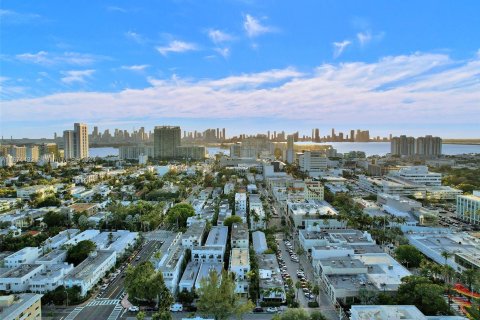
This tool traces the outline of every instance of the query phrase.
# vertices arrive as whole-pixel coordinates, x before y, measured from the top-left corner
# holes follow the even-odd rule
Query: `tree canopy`
[[[225,271],[220,275],[215,271],[212,270],[209,274],[209,276],[202,279],[200,288],[197,291],[198,296],[197,305],[199,312],[205,315],[212,316],[217,320],[229,319],[233,314],[240,318],[243,314],[252,310],[254,305],[251,301],[245,302],[241,301],[235,291],[235,284],[232,275]]]
[[[185,203],[181,203],[176,205],[169,209],[168,213],[167,211],[166,219],[169,224],[177,226],[179,228],[184,228],[186,227],[187,219],[190,217],[195,215],[195,211],[191,205]]]
[[[90,253],[94,251],[96,247],[95,243],[89,240],[83,240],[68,249],[66,261],[69,263],[73,263],[75,266],[79,264],[87,258]]]
[[[147,261],[136,266],[129,266],[126,271],[125,282],[125,288],[130,297],[135,300],[140,301],[146,301],[150,303],[154,301],[158,301],[158,306],[160,311],[164,311],[168,309],[174,300],[164,282],[163,276],[161,272],[155,270],[151,262]]]
[[[230,216],[223,221],[223,225],[226,226],[228,226],[231,230],[232,225],[235,223],[241,223],[243,222],[241,217],[239,216],[233,215],[231,216]]]
[[[419,267],[421,262],[424,258],[423,255],[418,249],[411,245],[399,245],[395,251],[395,255],[398,261],[399,261],[403,264],[406,265],[411,268],[415,268]]]
[[[428,278],[417,276],[409,276],[402,279],[402,283],[399,288],[396,296],[397,304],[402,305],[415,305],[426,315],[449,314],[449,308],[447,303],[443,297],[444,291],[444,287],[434,283]]]

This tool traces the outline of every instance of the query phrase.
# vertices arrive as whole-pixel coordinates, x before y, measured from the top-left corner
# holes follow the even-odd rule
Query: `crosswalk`
[[[77,307],[63,320],[74,320],[77,315],[85,308],[83,307]]]
[[[116,305],[120,303],[120,300],[118,299],[97,299],[95,300],[90,302],[85,306],[99,306],[112,305]]]
[[[116,320],[119,316],[123,310],[123,307],[119,304],[117,304],[113,310],[112,312],[107,319],[108,320]]]

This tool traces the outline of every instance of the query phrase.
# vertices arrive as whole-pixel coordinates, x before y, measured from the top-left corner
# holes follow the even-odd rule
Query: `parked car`
[[[170,311],[173,312],[182,312],[183,310],[183,305],[179,303],[175,303],[170,306]]]
[[[253,312],[255,313],[264,312],[264,309],[262,307],[258,306],[254,308]]]
[[[278,312],[278,308],[274,307],[269,307],[265,310],[269,313],[276,313]]]
[[[137,306],[131,306],[133,307],[129,307],[128,310],[128,311],[133,312],[137,312],[139,311],[139,307]]]

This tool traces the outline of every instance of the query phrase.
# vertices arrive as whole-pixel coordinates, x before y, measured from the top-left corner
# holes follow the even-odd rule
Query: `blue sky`
[[[177,124],[188,130],[201,130],[211,127],[227,127],[230,134],[271,130],[299,131],[306,134],[316,127],[326,134],[334,126],[337,130],[368,129],[375,135],[408,133],[418,135],[431,133],[447,137],[480,137],[480,1],[256,1],[252,0],[210,1],[22,1],[3,0],[1,6],[0,45],[0,132],[3,136],[26,137],[52,136],[54,131],[60,132],[71,127],[73,122],[82,121],[93,127],[130,129],[144,126],[149,129],[158,124]]]

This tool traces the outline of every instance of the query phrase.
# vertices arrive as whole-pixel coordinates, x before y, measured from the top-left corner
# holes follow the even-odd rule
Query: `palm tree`
[[[320,292],[320,288],[318,284],[315,284],[312,289],[312,293],[316,296],[315,297],[318,304],[318,300]]]
[[[299,291],[302,287],[300,282],[298,280],[295,284],[295,288],[297,289],[296,292],[296,299],[298,302],[298,293]]]
[[[478,276],[477,271],[473,269],[468,269],[464,271],[463,270],[462,276],[463,280],[468,287],[469,291],[472,291],[472,288],[475,281]],[[469,302],[471,298],[469,296]]]
[[[451,297],[450,293],[452,288],[452,280],[455,274],[455,270],[451,267],[445,264],[445,266],[443,267],[445,283],[447,288],[447,291],[449,310],[451,306]]]
[[[448,257],[449,259],[452,255],[452,254],[445,250],[441,252],[441,255],[445,260],[444,264],[446,267],[447,263]]]

